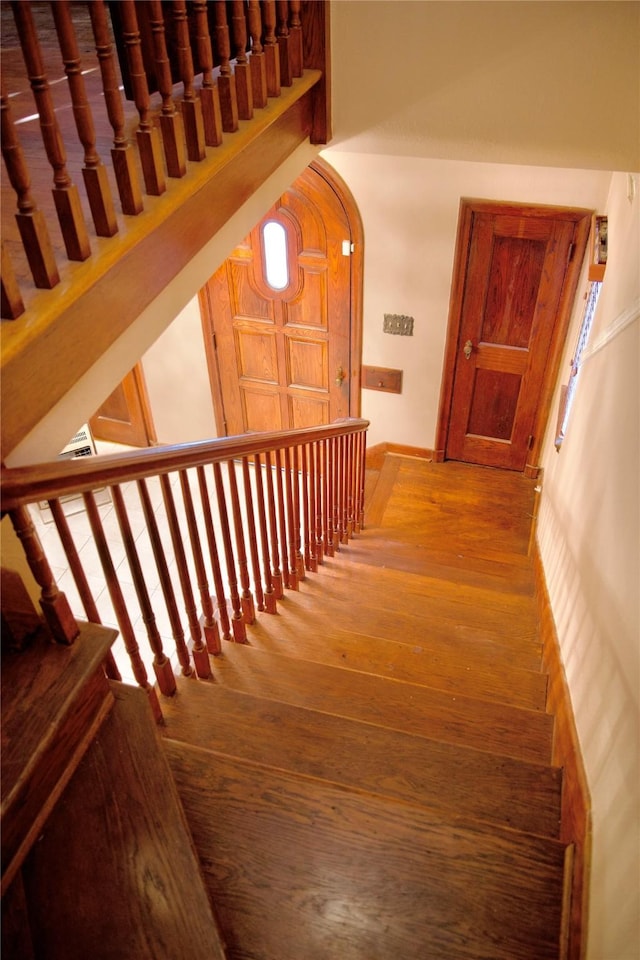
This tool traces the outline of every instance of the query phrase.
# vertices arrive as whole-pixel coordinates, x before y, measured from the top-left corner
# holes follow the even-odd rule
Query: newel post
[[[10,511],[11,520],[16,534],[21,542],[30,568],[36,581],[41,588],[40,605],[47,624],[55,641],[59,643],[69,645],[73,643],[80,632],[66,597],[58,588],[27,507],[21,506]]]

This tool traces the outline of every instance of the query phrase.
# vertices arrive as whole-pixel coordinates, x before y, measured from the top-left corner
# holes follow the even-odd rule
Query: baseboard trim
[[[386,454],[388,453],[431,461],[433,460],[433,451],[427,449],[387,442],[383,442],[367,448],[366,455],[366,466],[370,469],[381,469]]]
[[[540,637],[543,647],[543,669],[548,673],[547,712],[555,717],[552,756],[552,763],[563,768],[563,781],[560,840],[574,845],[570,916],[568,920],[568,937],[567,960],[584,960],[586,954],[589,882],[591,858],[592,821],[590,795],[582,758],[569,690],[562,661],[558,636],[547,587],[546,578],[538,546],[535,541],[532,552],[535,573],[536,597],[540,627]]]

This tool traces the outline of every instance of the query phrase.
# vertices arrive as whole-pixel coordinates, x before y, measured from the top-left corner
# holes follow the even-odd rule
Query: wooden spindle
[[[166,43],[164,19],[161,0],[149,0],[149,23],[153,44],[154,60],[157,84],[162,101],[160,116],[160,127],[168,176],[174,178],[182,178],[187,171],[183,118],[176,109],[173,97],[173,88],[170,64]]]
[[[47,501],[75,583],[88,622],[102,624],[101,619],[74,541],[60,501],[56,499]],[[105,671],[109,679],[121,681],[122,677],[115,661],[112,651],[109,651],[105,663]]]
[[[55,0],[51,5],[61,53],[68,82],[77,132],[84,149],[84,164],[82,172],[90,208],[97,236],[108,237],[114,236],[118,231],[118,226],[106,170],[96,149],[96,134],[90,105],[87,98],[81,60],[70,10],[70,0]]]
[[[215,18],[215,45],[220,63],[218,83],[221,109],[223,132],[235,132],[238,128],[238,111],[235,78],[230,65],[231,48],[225,3],[217,2],[214,4]]]
[[[337,473],[337,521],[338,539],[339,543],[345,543],[347,538],[346,535],[346,517],[345,494],[345,455],[344,436],[336,437],[337,457],[336,463]]]
[[[1,148],[10,182],[17,196],[17,207],[16,220],[29,266],[36,288],[51,289],[59,283],[59,275],[44,216],[32,197],[30,176],[23,150],[19,142],[10,107],[10,102],[3,78],[1,94]]]
[[[128,563],[147,635],[148,642],[153,654],[153,668],[161,693],[171,697],[176,691],[176,682],[171,664],[163,649],[162,641],[157,627],[156,620],[138,554],[121,488],[113,485],[110,489]]]
[[[119,12],[122,19],[124,47],[131,80],[134,101],[139,117],[139,124],[136,133],[136,137],[146,191],[149,195],[158,196],[165,192],[166,186],[158,131],[152,122],[149,90],[141,50],[141,40],[134,0],[120,0]]]
[[[264,108],[267,104],[267,89],[266,60],[263,46],[261,41],[262,35],[262,20],[260,8],[260,0],[248,0],[248,14],[249,32],[251,40],[251,50],[249,60],[251,72],[251,77],[254,108]]]
[[[214,609],[209,587],[191,490],[187,471],[180,471],[180,482],[196,574],[198,588],[201,600],[202,614],[201,625],[206,645],[206,651],[203,645],[193,648],[194,660],[198,663],[196,656],[206,661],[207,676],[211,676],[211,671],[208,656],[209,651],[220,652],[220,642],[218,626],[214,614]],[[204,674],[198,668],[198,674],[201,678]],[[205,669],[203,661],[202,668]]]
[[[202,73],[202,82],[200,92],[206,146],[215,146],[222,144],[222,120],[219,91],[213,71],[214,62],[207,13],[207,0],[193,0],[192,6],[195,29],[195,38],[200,66]]]
[[[317,564],[322,564],[324,560],[323,517],[323,459],[324,441],[321,440],[313,444],[315,465],[315,504],[316,508],[315,519],[315,534],[316,548],[315,552]]]
[[[96,47],[96,51],[101,72],[103,90],[108,118],[114,134],[111,155],[122,211],[125,215],[138,215],[143,209],[143,199],[133,150],[126,135],[124,113],[116,63],[104,0],[94,0],[88,5]]]
[[[301,77],[303,72],[303,48],[302,25],[300,16],[301,6],[301,0],[289,0],[290,21],[289,22],[289,48],[291,71],[294,78]]]
[[[359,477],[358,500],[358,529],[363,531],[365,523],[364,513],[365,497],[366,463],[366,433],[362,431],[358,434],[359,440]]]
[[[268,97],[279,97],[281,93],[280,62],[279,48],[275,30],[276,26],[276,11],[275,0],[265,0],[262,4],[262,17],[264,29],[264,50],[266,70],[267,90]]]
[[[207,484],[204,468],[199,466],[197,472],[202,512],[204,522],[215,589],[220,626],[223,638],[228,641],[231,637],[231,630],[227,608],[217,544],[214,529]],[[209,653],[216,654],[221,653],[221,646],[217,651],[209,648]]]
[[[53,197],[67,255],[71,261],[85,261],[92,253],[78,192],[67,171],[64,145],[44,67],[44,63],[30,4],[12,0],[12,7],[26,67],[38,114],[43,142],[48,160],[53,170]]]
[[[299,567],[297,553],[297,541],[294,508],[294,485],[292,473],[291,449],[285,446],[284,453],[284,485],[285,489],[288,542],[289,572],[289,588],[295,590],[299,590]]]
[[[325,520],[325,554],[331,557],[335,556],[337,538],[335,531],[335,505],[334,454],[335,446],[334,442],[335,438],[327,438],[326,443],[326,460],[325,501],[326,505]]]
[[[277,27],[276,32],[278,46],[280,67],[280,80],[281,86],[287,87],[292,85],[293,77],[290,55],[290,38],[288,26],[289,8],[288,0],[276,0]]]
[[[94,496],[92,492],[82,494],[93,537],[103,570],[109,594],[119,628],[131,665],[136,682],[147,693],[152,710],[157,722],[162,722],[162,714],[155,690],[149,683],[146,669],[141,657],[139,647],[113,563]]]
[[[249,549],[250,554],[256,604],[259,611],[264,611],[264,593],[262,583],[258,553],[256,525],[248,458],[242,457],[242,476],[245,499],[245,512],[248,531]]]
[[[305,565],[301,547],[302,540],[301,535],[301,514],[300,491],[300,451],[298,446],[294,446],[292,450],[292,467],[291,478],[293,490],[293,510],[294,530],[296,569],[298,580],[301,581],[305,579]]]
[[[11,521],[16,534],[22,545],[27,561],[35,580],[41,589],[39,601],[45,620],[55,641],[62,644],[71,645],[80,633],[65,594],[59,590],[27,507],[21,506],[10,511]]]
[[[345,437],[346,461],[345,467],[346,477],[346,493],[345,497],[346,517],[346,529],[347,539],[351,539],[353,535],[355,527],[354,516],[354,490],[353,486],[354,478],[354,435],[350,434]]]
[[[260,534],[263,566],[263,574],[265,587],[264,592],[264,603],[267,613],[277,613],[277,600],[274,588],[268,539],[268,533],[262,472],[263,468],[260,455],[256,454],[254,458],[254,471],[256,487],[256,495]]]
[[[282,561],[282,568],[284,587],[289,589],[297,589],[297,582],[292,583],[291,576],[291,568],[289,564],[289,554],[287,544],[286,508],[284,486],[284,472],[282,462],[282,452],[278,449],[274,453],[276,470],[275,475],[277,493],[279,538]]]
[[[165,507],[174,556],[182,593],[192,645],[192,653],[198,676],[204,679],[208,678],[211,672],[206,647],[203,641],[202,632],[194,597],[178,517],[176,511],[169,474],[162,474],[160,479],[163,501]]]
[[[0,245],[1,256],[0,271],[0,288],[1,292],[0,315],[2,319],[15,320],[24,312],[25,308],[11,259],[3,240]]]
[[[137,480],[137,486],[143,510],[147,532],[154,556],[155,561],[172,632],[172,637],[175,645],[177,658],[184,676],[190,676],[193,672],[173,586],[163,545],[155,513],[149,492],[145,480]]]
[[[304,516],[305,526],[305,562],[307,569],[313,572],[317,572],[317,564],[315,534],[315,467],[314,448],[313,444],[307,444],[303,449],[303,471],[302,475],[305,510]]]
[[[229,484],[233,519],[240,586],[242,590],[240,598],[244,622],[250,624],[255,621],[254,601],[250,589],[250,582],[242,516],[235,470],[235,464],[232,459],[227,462]]]
[[[265,454],[265,471],[267,487],[267,496],[271,550],[272,578],[274,593],[276,600],[282,599],[284,594],[282,572],[280,568],[280,554],[278,544],[278,535],[277,526],[278,520],[276,502],[274,494],[273,475],[273,467],[271,461],[271,455],[268,450]]]
[[[232,610],[231,620],[232,624],[233,638],[235,642],[245,643],[247,639],[246,628],[242,612],[232,544],[228,517],[228,513],[220,464],[214,462],[213,467],[214,479],[218,504],[218,514],[220,522],[226,563]]]
[[[202,161],[206,156],[204,126],[201,100],[196,94],[194,83],[194,70],[189,35],[189,29],[186,0],[173,0],[172,6],[175,29],[179,68],[183,88],[182,113],[184,124],[187,147],[187,153],[189,160],[197,162]]]
[[[234,73],[236,82],[236,89],[238,108],[238,117],[242,120],[250,120],[253,116],[253,95],[251,70],[246,50],[247,42],[247,28],[245,16],[245,7],[244,0],[232,0],[231,6],[232,10],[232,30],[236,64]]]

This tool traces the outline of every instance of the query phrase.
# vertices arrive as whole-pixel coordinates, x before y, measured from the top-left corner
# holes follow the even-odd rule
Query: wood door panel
[[[288,336],[286,340],[288,352],[287,356],[288,386],[299,388],[309,388],[319,393],[328,395],[327,385],[328,375],[328,354],[326,341],[319,341]]]
[[[325,425],[328,421],[328,415],[329,403],[328,399],[324,401],[314,398],[290,395],[288,398],[288,406],[289,420],[292,429],[307,427]]]
[[[142,367],[139,363],[122,381],[100,407],[89,421],[93,436],[97,439],[131,446],[144,447],[154,445],[157,441]]]
[[[246,424],[246,432],[263,432],[282,429],[281,409],[279,396],[270,391],[262,391],[254,385],[243,385],[240,392],[244,423]]]
[[[557,341],[558,319],[566,300],[567,276],[577,230],[577,211],[525,208],[520,215],[515,207],[507,214],[494,209],[483,210],[481,201],[476,209],[468,213],[468,253],[458,268],[464,271],[462,281],[455,281],[460,313],[454,356],[451,408],[446,447],[446,457],[523,471],[535,431],[540,423],[539,406],[545,387],[549,357],[558,355]]]
[[[278,382],[277,344],[274,332],[258,330],[254,327],[247,327],[235,326],[236,355],[237,359],[237,375],[242,379],[248,379],[264,381],[273,384]]]

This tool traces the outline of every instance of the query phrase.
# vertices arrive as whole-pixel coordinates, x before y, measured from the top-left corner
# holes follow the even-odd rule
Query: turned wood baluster
[[[311,570],[311,550],[309,530],[309,488],[308,479],[307,450],[306,445],[302,445],[300,449],[300,454],[301,468],[300,475],[302,526],[301,534],[303,545],[303,557],[305,570]]]
[[[173,97],[173,88],[170,65],[166,43],[164,19],[161,0],[149,0],[149,23],[153,41],[154,59],[158,89],[162,99],[160,118],[160,127],[168,176],[174,178],[182,178],[187,171],[183,118],[176,109]]]
[[[312,444],[312,455],[314,460],[315,482],[315,513],[313,516],[313,521],[315,544],[315,554],[317,565],[323,564],[324,558],[323,519],[323,459],[324,441],[320,440]]]
[[[104,0],[94,0],[88,5],[101,73],[103,89],[108,118],[114,134],[111,155],[122,211],[125,215],[138,215],[143,209],[143,201],[134,154],[125,132],[125,119],[116,63]]]
[[[304,558],[301,549],[301,517],[300,488],[299,449],[296,445],[292,450],[292,471],[291,475],[293,488],[294,534],[296,549],[296,569],[299,581],[305,580],[305,567]]]
[[[207,539],[216,595],[219,620],[223,638],[228,641],[231,637],[231,630],[226,602],[217,544],[215,535],[205,472],[202,466],[196,468],[199,487],[202,511]],[[209,648],[209,652],[215,655],[221,653],[221,647],[216,651]]]
[[[141,50],[141,41],[134,0],[120,0],[119,7],[123,28],[123,38],[135,105],[139,116],[139,123],[136,133],[136,137],[146,190],[149,195],[158,196],[165,192],[166,186],[161,150],[157,128],[153,125],[149,91]]]
[[[238,587],[237,577],[229,524],[226,500],[220,464],[214,462],[213,467],[214,479],[218,504],[218,510],[224,549],[232,610],[232,628],[234,642],[243,643],[247,642],[246,628],[243,616]]]
[[[244,0],[232,0],[232,20],[233,42],[236,64],[234,73],[236,81],[236,88],[238,107],[238,117],[242,120],[250,120],[253,115],[253,96],[251,71],[246,51],[247,39],[247,29],[245,15]]]
[[[139,647],[110,553],[93,492],[83,493],[83,498],[93,537],[103,570],[109,594],[119,628],[132,668],[134,676],[139,686],[147,693],[152,710],[157,721],[162,722],[162,714],[155,689],[149,683],[146,669],[141,657]]]
[[[276,23],[276,13],[275,0],[265,0],[262,4],[262,17],[264,28],[264,48],[267,84],[267,92],[269,97],[279,97],[281,93],[280,64],[280,55],[275,31]]]
[[[301,77],[303,72],[303,49],[302,26],[300,16],[301,4],[301,0],[290,0],[289,5],[290,12],[289,31],[289,49],[292,77]]]
[[[261,40],[262,36],[262,20],[260,8],[260,0],[248,0],[248,14],[249,32],[251,39],[251,50],[249,59],[250,65],[253,96],[254,107],[263,109],[267,104],[267,89],[266,60]]]
[[[10,256],[2,240],[0,244],[0,315],[2,319],[15,320],[25,311],[24,304]]]
[[[288,535],[289,575],[289,587],[294,590],[299,590],[299,579],[298,548],[296,532],[294,497],[294,485],[292,473],[291,452],[290,448],[286,447],[284,453],[285,472],[284,476]]]
[[[242,457],[242,476],[244,488],[246,514],[248,529],[249,545],[256,603],[259,611],[264,611],[264,593],[262,585],[258,552],[256,526],[248,458]]]
[[[84,149],[84,164],[82,172],[88,199],[97,236],[108,237],[114,236],[118,231],[118,227],[107,172],[96,149],[96,136],[92,113],[87,97],[79,49],[71,16],[69,0],[55,0],[51,4],[55,25],[69,87],[73,112],[79,139]]]
[[[153,668],[161,693],[171,697],[176,691],[176,682],[171,664],[163,649],[162,641],[157,627],[156,620],[134,539],[122,492],[119,486],[112,486],[110,489],[127,559],[131,573],[150,647],[153,653]]]
[[[214,6],[215,16],[215,45],[220,63],[219,70],[218,86],[220,98],[223,132],[235,132],[238,128],[238,110],[235,77],[231,69],[230,62],[231,51],[229,33],[226,16],[226,4],[222,2],[215,2]]]
[[[17,207],[16,220],[29,266],[36,288],[51,289],[59,282],[59,275],[44,216],[37,207],[31,193],[30,176],[23,150],[19,142],[11,113],[10,103],[3,78],[1,94],[1,148],[10,182],[17,196]]]
[[[41,589],[40,604],[45,620],[55,641],[67,645],[72,644],[78,635],[79,630],[65,594],[59,590],[54,578],[29,512],[28,507],[20,506],[10,512],[12,525],[22,545],[27,561],[35,580]]]
[[[325,483],[325,554],[331,557],[335,555],[337,540],[334,521],[335,513],[335,477],[334,473],[335,467],[335,438],[327,438],[326,442]]]
[[[288,0],[277,0],[276,4],[277,18],[277,28],[276,32],[279,52],[280,72],[280,81],[281,85],[287,87],[292,85],[293,78],[290,54],[290,38],[288,26],[289,8]]]
[[[64,512],[60,500],[49,500],[48,504],[76,586],[88,622],[101,624],[102,621],[93,596]],[[111,649],[105,659],[105,672],[109,679],[120,681],[122,678]]]
[[[305,447],[305,457],[303,461],[303,487],[305,502],[305,541],[307,545],[305,559],[311,572],[316,572],[318,564],[317,560],[315,530],[316,512],[316,488],[315,465],[315,444],[311,443]]]
[[[208,669],[207,677],[211,674],[210,665],[208,659],[208,652],[220,653],[220,640],[218,627],[214,614],[214,610],[203,556],[200,538],[187,471],[180,471],[180,480],[182,493],[197,579],[203,613],[202,624],[206,645],[206,650],[202,642],[193,648],[194,659],[198,668],[198,676],[203,677],[203,670]],[[203,662],[199,668],[197,657]],[[206,668],[204,662],[206,657]]]
[[[277,520],[277,512],[273,481],[273,469],[270,452],[266,451],[265,456],[265,470],[267,486],[267,497],[269,517],[269,526],[271,545],[272,569],[272,578],[274,593],[276,600],[282,599],[284,594],[283,587],[283,576],[280,567],[280,556],[278,543]]]
[[[222,142],[222,121],[219,91],[213,72],[213,55],[207,13],[207,0],[193,0],[192,7],[195,26],[195,38],[197,47],[199,64],[202,72],[202,83],[200,91],[205,138],[206,146],[219,146]]]
[[[206,156],[204,126],[201,99],[197,96],[194,84],[194,69],[189,34],[189,28],[186,4],[186,0],[173,0],[173,18],[176,30],[177,50],[179,67],[183,88],[182,112],[187,146],[187,153],[189,160],[197,162],[202,161]]]
[[[253,623],[255,619],[254,601],[250,589],[250,581],[241,510],[234,461],[230,459],[227,464],[235,536],[239,578],[242,591],[241,596],[241,606],[245,623]]]
[[[152,502],[145,480],[137,480],[137,486],[145,518],[145,522],[155,561],[176,649],[177,658],[184,676],[191,676],[193,671],[178,607],[165,553]]]
[[[75,261],[85,261],[92,253],[78,192],[67,171],[65,149],[44,67],[41,49],[29,3],[22,3],[12,0],[12,7],[28,75],[37,108],[43,142],[48,160],[53,170],[53,196],[68,259]]]
[[[254,454],[254,469],[256,488],[256,495],[263,564],[264,588],[264,603],[267,613],[277,613],[277,604],[272,575],[269,549],[267,525],[261,459],[259,454]]]
[[[338,493],[337,510],[337,526],[339,542],[344,544],[347,540],[346,531],[346,462],[344,436],[337,437],[337,489]]]
[[[354,521],[354,459],[354,434],[344,437],[346,456],[345,462],[346,484],[345,504],[346,512],[346,537],[348,541],[353,536],[355,524]]]
[[[274,452],[276,469],[275,476],[278,495],[278,515],[279,539],[281,551],[284,588],[297,589],[297,581],[292,584],[287,545],[286,510],[284,492],[283,471],[281,451],[279,449]]]
[[[204,679],[208,678],[211,672],[208,657],[202,635],[202,630],[198,616],[178,518],[176,511],[169,475],[163,474],[160,478],[163,500],[166,511],[170,535],[188,623],[192,646],[192,654],[198,676]]]
[[[356,491],[356,531],[359,532],[364,528],[364,503],[366,468],[366,435],[363,431],[357,434],[357,449],[358,475]]]

